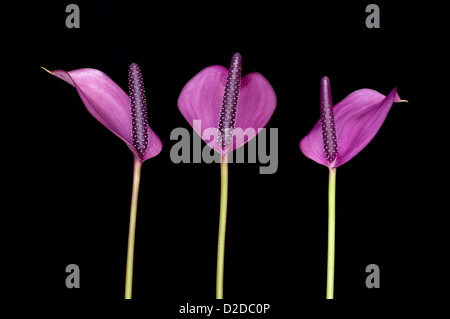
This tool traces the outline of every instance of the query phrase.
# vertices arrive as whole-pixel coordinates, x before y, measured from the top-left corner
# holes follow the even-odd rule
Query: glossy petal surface
[[[337,167],[343,165],[355,156],[369,144],[381,127],[391,107],[394,102],[401,102],[400,98],[394,88],[387,97],[378,92],[370,89],[365,89],[357,90],[335,105],[333,109],[335,120],[336,131],[339,148],[337,157],[333,163],[329,163],[326,158],[325,154],[320,119],[310,132],[300,141],[300,148],[304,155],[320,164],[330,167]]]
[[[136,157],[143,161],[159,154],[162,148],[162,144],[160,140],[150,127],[148,127],[148,147],[144,155],[140,155],[133,146],[130,100],[129,96],[112,80],[105,74],[98,70],[85,68],[67,72],[62,70],[51,71],[51,74],[74,86],[87,109],[99,122],[124,141]]]
[[[247,142],[257,134],[259,128],[263,128],[271,118],[276,106],[276,94],[268,81],[260,74],[255,72],[247,74],[242,78],[237,110],[234,141],[227,150],[222,150],[217,139],[217,128],[228,71],[225,67],[216,65],[208,67],[201,71],[186,84],[181,93],[178,100],[178,106],[182,114],[194,129],[203,139],[208,145],[220,153],[225,154],[241,146]],[[201,129],[193,123],[197,120],[201,120]],[[256,132],[248,136],[244,134],[250,132]],[[253,129],[245,132],[249,128]]]

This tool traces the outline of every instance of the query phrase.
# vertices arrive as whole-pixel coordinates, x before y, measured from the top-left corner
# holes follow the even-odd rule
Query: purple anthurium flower
[[[328,226],[328,243],[327,276],[326,299],[333,299],[334,293],[335,234],[335,203],[336,181],[336,168],[347,162],[359,153],[374,137],[383,123],[393,103],[402,101],[398,95],[395,88],[386,96],[369,89],[362,89],[354,92],[333,107],[332,103],[330,82],[327,76],[321,79],[320,101],[321,117],[309,134],[300,141],[300,148],[305,156],[329,168],[329,192],[328,201],[329,205]]]
[[[393,103],[402,101],[397,93],[395,87],[387,96],[370,89],[363,89],[355,91],[333,107],[331,99],[331,93],[330,82],[327,77],[323,77],[321,83],[321,115],[320,119],[309,133],[300,141],[300,149],[305,156],[315,161],[332,169],[340,166],[347,162],[359,153],[374,137],[383,123]]]
[[[74,87],[88,110],[96,119],[117,136],[124,141],[134,155],[134,164],[133,183],[130,218],[126,274],[125,299],[131,299],[132,291],[132,285],[136,218],[141,168],[144,161],[159,154],[162,148],[162,143],[147,123],[146,101],[142,76],[139,66],[134,63],[129,66],[129,97],[117,84],[101,71],[93,69],[81,69],[67,72],[60,70],[52,71],[44,70],[68,83]]]
[[[227,161],[229,152],[242,146],[257,134],[258,130],[266,125],[275,110],[276,104],[276,95],[268,81],[260,73],[249,73],[241,79],[242,59],[241,54],[237,53],[233,55],[229,69],[218,65],[207,67],[196,75],[185,85],[178,99],[178,106],[182,114],[197,133],[211,148],[220,153],[222,157],[221,166],[221,186],[220,215],[218,243],[216,283],[216,299],[223,299],[223,281],[225,238],[228,184],[228,168]],[[199,120],[200,126],[196,125]]]
[[[242,59],[241,54],[235,53],[232,58],[230,69],[220,65],[211,66],[202,70],[187,83],[180,94],[178,101],[179,110],[201,138],[211,147],[223,156],[240,147],[250,140],[243,137],[245,131],[250,128],[257,133],[258,128],[264,128],[274,112],[276,105],[276,95],[270,83],[259,73],[255,72],[249,73],[241,79]],[[195,125],[194,121],[201,121],[201,127]],[[209,134],[207,130],[215,132],[217,134]]]
[[[117,136],[124,141],[133,153],[135,159],[142,162],[159,154],[162,148],[162,144],[160,140],[147,123],[145,105],[145,98],[139,97],[139,94],[130,91],[131,98],[111,79],[107,75],[100,71],[95,69],[84,68],[67,72],[62,70],[48,71],[48,72],[74,86],[90,114]],[[130,104],[134,96],[144,103],[143,110],[139,109],[139,103],[133,109]],[[140,122],[135,119],[140,116],[141,118],[142,126],[139,126],[138,135],[134,134],[132,127]],[[139,148],[139,140],[142,140],[143,145],[148,145],[144,148]]]

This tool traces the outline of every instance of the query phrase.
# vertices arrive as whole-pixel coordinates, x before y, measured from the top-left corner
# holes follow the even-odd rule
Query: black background
[[[401,97],[410,103],[395,104],[375,139],[356,157],[337,170],[336,301],[375,301],[434,295],[445,280],[443,227],[448,210],[442,205],[448,196],[448,147],[447,132],[448,104],[444,74],[444,12],[441,1],[377,2],[381,11],[381,29],[367,29],[365,7],[373,1],[302,3],[295,6],[281,2],[165,2],[107,1],[75,2],[80,6],[81,29],[67,29],[65,8],[70,2],[12,5],[2,9],[2,101],[1,216],[3,263],[6,267],[2,286],[10,299],[117,300],[123,299],[133,156],[127,147],[88,113],[74,89],[39,68],[71,70],[88,67],[106,72],[120,87],[127,89],[127,70],[132,61],[141,65],[147,94],[149,123],[164,144],[161,154],[143,164],[137,225],[133,298],[146,302],[154,312],[176,313],[182,302],[213,303],[214,297],[220,183],[219,164],[174,164],[170,161],[171,131],[178,127],[191,128],[176,107],[177,98],[186,82],[202,69],[213,64],[229,65],[232,54],[239,51],[243,57],[243,74],[257,70],[270,81],[278,97],[277,109],[267,126],[279,129],[279,170],[273,175],[259,175],[259,164],[232,164],[229,169],[229,200],[225,266],[225,299],[236,302],[266,302],[274,304],[276,314],[306,300],[321,301],[325,298],[327,231],[327,169],[303,156],[297,145],[319,119],[319,80],[325,74],[331,79],[334,104],[359,88],[372,88],[386,95],[396,86]],[[65,285],[65,267],[73,262],[81,268],[81,288],[69,290]],[[365,267],[374,262],[381,270],[381,289],[367,289]]]

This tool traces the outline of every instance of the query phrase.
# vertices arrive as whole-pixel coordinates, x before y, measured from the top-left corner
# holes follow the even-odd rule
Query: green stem
[[[220,210],[220,215],[219,228],[218,239],[217,262],[216,287],[216,299],[223,299],[223,287],[224,265],[225,241],[227,211],[228,180],[228,168],[227,155],[222,157],[221,168],[221,187]]]
[[[136,222],[137,208],[139,188],[141,171],[141,167],[142,163],[137,159],[135,159],[134,164],[133,181],[132,196],[130,212],[129,234],[128,243],[126,274],[125,295],[125,299],[131,299],[132,293],[133,267],[134,257],[135,236]]]
[[[328,216],[328,244],[327,267],[327,278],[326,299],[333,299],[334,291],[334,279],[335,257],[335,201],[336,179],[336,168],[332,168],[329,172],[329,183],[328,206],[329,211]]]

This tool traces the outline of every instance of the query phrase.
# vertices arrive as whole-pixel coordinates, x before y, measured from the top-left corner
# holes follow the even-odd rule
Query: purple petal
[[[67,72],[62,70],[51,71],[51,74],[61,79],[75,87],[87,109],[96,119],[112,132],[124,141],[133,153],[135,157],[141,160],[142,162],[159,154],[162,148],[162,144],[160,140],[152,130],[148,126],[148,147],[144,155],[141,156],[133,146],[130,100],[129,96],[113,81],[105,74],[99,70],[91,69],[80,69]]]
[[[241,130],[235,130],[236,143],[233,145],[233,149],[237,149],[250,140],[252,137],[244,140],[245,131],[250,128],[257,133],[259,128],[264,128],[270,119],[274,112],[276,107],[277,101],[276,95],[270,83],[260,74],[256,72],[248,74],[242,78],[241,84],[241,88],[236,119],[236,128],[241,128]]]
[[[401,102],[400,98],[394,88],[387,97],[376,91],[369,89],[362,89],[354,92],[348,96],[333,108],[335,119],[336,131],[339,148],[337,157],[335,162],[330,164],[327,160],[325,155],[320,120],[316,124],[308,135],[303,138],[300,143],[300,148],[304,155],[320,164],[330,167],[337,167],[342,165],[351,159],[367,146],[379,130],[385,119],[394,101],[395,102]]]
[[[216,132],[228,73],[228,69],[222,66],[211,66],[201,71],[186,84],[181,93],[178,100],[178,106],[181,112],[188,122],[201,137],[207,128],[212,132]],[[206,134],[204,141],[211,147],[220,153],[224,154],[243,145],[255,135],[246,137],[244,133],[249,128],[253,128],[258,134],[257,129],[265,126],[274,112],[276,105],[276,96],[274,91],[269,82],[260,73],[250,73],[242,78],[239,96],[234,134],[236,139],[231,147],[225,151],[220,147],[216,137]],[[201,120],[201,129],[193,125],[195,120]]]
[[[178,99],[178,106],[180,111],[187,121],[194,129],[201,138],[205,130],[210,129],[211,133],[213,128],[217,128],[225,85],[228,73],[228,69],[219,65],[215,65],[206,68],[201,71],[190,80],[184,87]],[[218,140],[210,136],[203,140],[212,148],[221,153],[221,148],[219,145]],[[201,127],[194,125],[194,121],[201,121]]]

